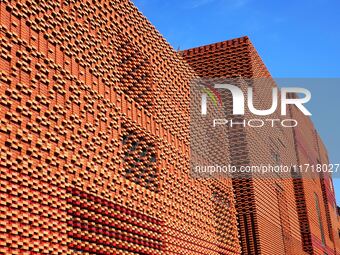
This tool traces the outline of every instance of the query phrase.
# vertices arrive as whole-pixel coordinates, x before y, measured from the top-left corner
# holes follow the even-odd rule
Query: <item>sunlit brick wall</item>
[[[243,254],[303,254],[301,237],[295,199],[293,182],[291,178],[277,176],[271,179],[258,177],[250,179],[233,179],[233,186],[236,195],[238,218],[240,226],[240,234]],[[248,36],[227,41],[186,50],[181,53],[194,70],[201,76],[218,78],[222,77],[229,78],[241,77],[245,81],[238,84],[242,91],[246,92],[247,79],[251,79],[254,92],[254,103],[257,109],[269,109],[272,102],[272,88],[276,86],[271,78],[270,74],[248,38]],[[275,127],[268,127],[258,128],[244,127],[240,125],[229,129],[228,136],[229,142],[229,152],[232,164],[237,166],[269,164],[274,165],[279,163],[285,165],[296,164],[296,159],[293,134],[291,129]],[[235,118],[240,121],[255,117],[247,112],[244,117],[228,115],[229,118]],[[280,115],[276,113],[264,118],[281,119]],[[226,104],[231,113],[231,98]],[[278,155],[280,162],[275,162],[274,153]],[[256,115],[256,119],[262,118]]]
[[[0,185],[0,254],[172,254],[240,254],[237,229],[235,203],[230,181],[198,180],[189,178],[189,82],[196,74],[169,45],[131,2],[123,0],[111,1],[5,1],[0,2],[1,67],[0,80],[1,108],[0,112],[1,126],[0,148],[1,156]]]
[[[339,244],[339,240],[338,235],[335,235],[337,222],[335,214],[336,213],[334,193],[330,186],[331,184],[328,174],[316,173],[302,173],[303,179],[295,181],[295,186],[296,194],[300,197],[297,201],[298,205],[298,210],[302,237],[305,251],[311,254],[336,254]],[[292,117],[298,120],[299,124],[294,130],[294,135],[296,147],[296,152],[299,165],[308,164],[312,165],[323,164],[329,164],[328,159],[327,152],[309,117],[303,115],[299,110],[294,107],[290,107]]]

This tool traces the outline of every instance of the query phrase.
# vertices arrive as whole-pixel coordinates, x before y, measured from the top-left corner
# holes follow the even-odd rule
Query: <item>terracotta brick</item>
[[[214,189],[214,181],[191,180],[188,175],[189,149],[189,83],[196,74],[169,45],[129,0],[115,1],[64,1],[60,2],[42,1],[1,1],[1,109],[0,113],[1,121],[1,214],[0,253],[11,254],[76,254],[80,253],[115,254],[240,254],[237,230],[235,203],[230,182],[225,181],[219,188],[231,205],[227,211],[219,210],[219,217],[226,220],[223,226],[218,226],[219,219],[210,217],[211,209],[214,204],[211,197]]]
[[[177,53],[129,0],[99,1],[16,1],[2,0],[0,4],[0,66],[0,167],[0,253],[7,254],[200,254],[208,255],[231,254],[318,254],[322,252],[333,254],[339,251],[338,224],[331,180],[328,176],[320,176],[313,185],[312,180],[210,179],[193,179],[190,175],[190,83],[196,77],[219,77],[270,78],[270,74],[247,37],[226,41]],[[228,132],[229,149],[224,151],[226,158],[236,165],[272,162],[271,143],[259,144],[259,138],[268,141],[272,138],[283,162],[328,162],[327,152],[309,119],[299,115],[295,108],[290,113],[302,123],[302,130],[265,129],[258,133],[248,129],[236,128]],[[320,232],[316,220],[313,192],[318,193],[325,236],[325,245],[320,245]],[[255,87],[262,96],[259,105],[265,107],[269,102],[268,88],[273,84]]]

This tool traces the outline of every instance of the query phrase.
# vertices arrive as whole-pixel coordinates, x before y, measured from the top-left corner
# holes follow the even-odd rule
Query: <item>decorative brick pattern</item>
[[[297,200],[297,208],[299,219],[304,251],[310,254],[338,254],[340,246],[340,238],[337,232],[338,221],[334,195],[333,186],[330,176],[326,173],[322,173],[313,175],[313,179],[307,178],[298,179],[294,180],[295,193]],[[291,115],[302,124],[293,129],[295,140],[296,152],[299,164],[329,164],[326,148],[325,148],[310,119],[300,113],[297,109],[290,107]],[[315,197],[318,198],[319,204],[320,218],[316,208]],[[304,173],[302,173],[302,178]]]
[[[338,254],[340,250],[336,227],[338,223],[333,210],[335,201],[330,178],[324,175],[316,184],[289,180],[223,179],[193,179],[190,174],[190,82],[197,77],[237,77],[243,90],[245,85],[240,78],[271,77],[248,38],[241,38],[188,50],[180,53],[175,52],[164,39],[129,0],[109,0],[90,1],[64,0],[60,1],[0,0],[0,254],[177,254],[208,255],[231,254],[259,254],[319,254],[323,252]],[[327,153],[319,137],[311,127],[310,120],[298,116],[307,130],[264,130],[259,134],[245,128],[229,129],[227,139],[229,148],[225,148],[225,160],[234,165],[273,162],[273,149],[284,163],[317,160],[328,162]],[[309,194],[314,191],[319,195],[322,221],[326,229],[326,245],[322,246],[313,203]],[[275,86],[270,83],[263,87],[252,84],[262,97],[256,104],[265,108],[269,102],[268,88]],[[280,146],[279,139],[286,143]],[[297,114],[291,109],[292,117]]]
[[[235,203],[230,180],[221,180],[216,183],[222,193],[217,195],[213,183],[217,181],[193,180],[189,175],[189,83],[196,75],[192,69],[170,46],[129,0],[102,1],[16,1],[6,0],[0,2],[0,66],[0,118],[1,122],[0,151],[1,164],[0,181],[0,254],[85,254],[241,254],[238,239]],[[228,210],[222,210],[222,204],[215,201],[228,201]],[[212,217],[214,205],[219,208],[217,217]],[[222,225],[218,224],[220,218],[226,219]]]
[[[326,189],[322,183],[322,178],[317,180],[317,185],[307,189],[305,182],[310,182],[301,179],[283,178],[279,176],[273,179],[249,178],[245,179],[233,178],[233,187],[236,197],[236,206],[238,214],[239,230],[243,254],[319,254],[320,251],[329,254],[335,254],[331,242],[323,249],[316,249],[316,241],[312,242],[313,232],[308,222],[317,221],[317,216],[313,214],[309,215],[309,211],[315,211],[314,201],[306,202],[307,193],[313,194],[312,190],[318,190],[320,201],[324,201],[322,211],[323,226],[332,229],[328,203]],[[181,54],[199,76],[218,79],[223,78],[238,78],[242,81],[236,84],[245,92],[246,85],[253,86],[255,97],[255,104],[257,109],[266,109],[270,108],[271,98],[270,89],[277,85],[269,80],[271,76],[247,37],[236,39],[182,51]],[[304,143],[297,135],[297,130],[282,128],[265,128],[257,129],[239,126],[235,126],[227,131],[228,135],[229,147],[228,155],[232,165],[238,166],[245,165],[275,164],[280,163],[285,165],[296,164],[302,162],[299,152],[299,144],[309,151],[317,148],[316,144]],[[300,133],[312,127],[310,120],[302,121],[300,115],[299,120]],[[253,118],[247,112],[244,117],[227,115],[227,118],[231,118],[240,122],[247,118]],[[231,112],[232,99],[230,94],[228,99],[222,101]],[[276,114],[267,118],[280,119],[283,118]],[[247,78],[254,81],[247,84]],[[314,233],[314,239],[320,237]],[[315,164],[316,160],[308,162]],[[317,152],[311,154],[316,156]],[[296,118],[293,113],[292,118]]]

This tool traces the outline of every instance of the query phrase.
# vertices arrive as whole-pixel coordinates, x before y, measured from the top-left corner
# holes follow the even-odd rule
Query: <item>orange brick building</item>
[[[241,179],[237,178],[233,180],[233,186],[236,197],[236,204],[240,229],[241,242],[243,254],[303,254],[299,229],[299,224],[294,195],[294,188],[292,179],[274,175],[272,178],[251,178]],[[196,48],[182,52],[183,56],[199,75],[205,77],[241,77],[252,79],[252,85],[256,95],[255,104],[257,109],[270,109],[271,97],[271,88],[277,85],[270,79],[270,75],[248,38],[244,37],[237,39]],[[280,164],[288,165],[296,162],[293,133],[291,129],[275,127],[271,127],[256,129],[249,127],[236,126],[228,130],[229,144],[229,154],[231,158],[232,165],[241,166],[241,165]],[[281,116],[276,113],[265,118],[281,119]],[[244,92],[247,82],[240,85]],[[247,113],[241,120],[252,116]]]
[[[0,4],[0,97],[0,254],[201,254],[205,255],[236,254],[321,254],[339,251],[335,200],[330,179],[325,176],[312,186],[305,180],[298,182],[291,179],[194,179],[190,177],[189,164],[190,155],[189,124],[189,85],[192,79],[199,76],[214,77],[270,77],[269,73],[247,37],[185,51],[179,54],[173,49],[129,0],[99,1],[22,1],[2,0]],[[304,146],[316,153],[312,161],[328,162],[326,150],[318,136],[314,135],[315,144],[310,144],[298,138],[297,130],[263,130],[259,133],[236,127],[227,134],[231,146],[227,152],[231,163],[238,165],[265,162],[277,163],[278,156],[283,163],[309,161],[303,151]],[[315,206],[308,190],[314,188],[319,200],[324,241],[315,222]],[[267,89],[274,85],[269,83],[267,88],[257,87],[261,100],[257,102],[259,107],[267,107]],[[259,154],[259,140],[266,143]],[[292,116],[300,114],[291,109]]]
[[[233,179],[233,187],[236,197],[236,205],[238,216],[242,254],[338,254],[340,242],[339,236],[337,211],[332,181],[328,174],[311,176],[307,174],[300,176],[274,176],[274,178],[259,178]],[[289,129],[276,127],[256,129],[250,127],[235,126],[228,130],[229,148],[228,154],[233,166],[266,164],[301,165],[307,163],[311,165],[324,164],[329,164],[327,152],[309,117],[304,116],[298,109],[290,106],[289,118],[296,119],[299,123],[298,127]],[[240,88],[245,92],[250,79],[255,95],[255,105],[257,109],[268,109],[271,105],[271,88],[276,86],[269,73],[253,46],[247,37],[236,39],[186,50],[180,53],[199,76],[211,78],[234,78],[241,77],[245,81],[240,83]],[[230,111],[232,100],[230,92],[225,102]],[[238,117],[239,122],[253,115],[247,112],[243,118]],[[280,115],[274,114],[265,118],[282,119]]]
[[[340,250],[340,239],[338,225],[339,225],[337,208],[334,193],[332,180],[327,173],[314,174],[314,176],[305,176],[311,174],[302,172],[298,179],[294,179],[294,186],[301,231],[301,235],[303,242],[303,250],[310,254],[339,254]],[[303,124],[293,129],[297,157],[299,165],[308,164],[314,165],[323,164],[329,164],[327,151],[312,123],[310,119],[303,115],[296,108],[290,107],[291,116]]]
[[[190,178],[188,164],[189,82],[196,74],[168,44],[132,3],[126,0],[104,1],[0,1],[1,67],[1,117],[0,227],[0,254],[212,254],[240,254],[234,198],[230,180],[195,180]]]

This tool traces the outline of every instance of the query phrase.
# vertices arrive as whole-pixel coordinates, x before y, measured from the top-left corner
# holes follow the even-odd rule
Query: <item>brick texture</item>
[[[0,6],[0,254],[170,254],[210,255],[231,254],[336,254],[340,252],[337,218],[333,187],[329,176],[319,176],[316,180],[268,179],[195,179],[190,177],[190,110],[189,93],[191,79],[199,77],[270,78],[270,74],[247,37],[192,49],[179,53],[174,50],[129,0],[76,1],[72,0],[50,1],[19,0],[1,0]],[[257,133],[250,129],[237,127],[228,131],[229,148],[225,151],[227,160],[236,165],[275,163],[273,151],[283,163],[319,161],[328,162],[327,152],[309,120],[304,118],[294,108],[289,113],[303,122],[304,130],[263,129]],[[269,106],[269,89],[276,85],[269,82],[265,86],[253,85],[260,97],[255,103],[260,108]],[[318,195],[321,218],[316,212],[313,192]],[[320,221],[324,228],[324,245],[320,231]],[[242,89],[246,86],[240,81]]]
[[[309,177],[304,179],[298,179],[276,176],[276,178],[262,178],[233,179],[233,188],[235,192],[242,250],[242,254],[335,254],[335,242],[339,243],[339,239],[334,241],[334,226],[337,221],[333,216],[335,200],[329,176],[316,176],[313,180]],[[298,109],[292,108],[289,118],[297,119],[299,123],[298,128],[294,129],[273,127],[259,129],[240,126],[228,128],[229,150],[228,154],[233,165],[239,166],[243,165],[278,164],[288,165],[306,163],[301,152],[301,146],[313,152],[316,158],[306,162],[316,165],[318,161],[328,163],[327,153],[309,118],[303,118]],[[203,77],[218,78],[238,78],[247,81],[247,78],[254,82],[250,83],[254,90],[256,109],[268,109],[271,105],[271,88],[276,86],[269,73],[247,36],[235,39],[186,50],[181,52],[182,55],[197,74]],[[313,227],[311,223],[317,221],[314,196],[313,191],[318,193],[322,222],[326,237],[325,245],[320,245],[320,231],[318,225]],[[306,145],[300,138],[299,134],[307,135],[310,130],[312,130],[311,136],[306,138]],[[232,99],[231,94],[225,103],[231,112]],[[244,117],[237,116],[238,121],[253,117],[250,113],[246,113]],[[239,86],[245,93],[247,82],[239,82]],[[282,119],[280,115],[274,114],[265,118]],[[229,114],[229,118],[236,118]]]
[[[1,54],[0,58],[1,130],[0,147],[1,152],[0,193],[0,254],[240,254],[237,228],[235,202],[230,180],[194,180],[189,177],[189,82],[196,74],[169,45],[131,2],[125,0],[111,1],[0,1],[0,15]]]
[[[298,212],[304,251],[310,254],[338,254],[340,242],[338,231],[338,218],[332,180],[328,173],[316,173],[312,176],[294,180],[295,192],[297,200],[297,210]],[[312,123],[310,119],[302,114],[295,107],[291,107],[290,111],[293,118],[297,119],[301,124],[293,130],[295,139],[296,153],[299,165],[308,164],[314,165],[321,164],[329,164],[327,151]],[[302,177],[307,173],[301,173]]]

